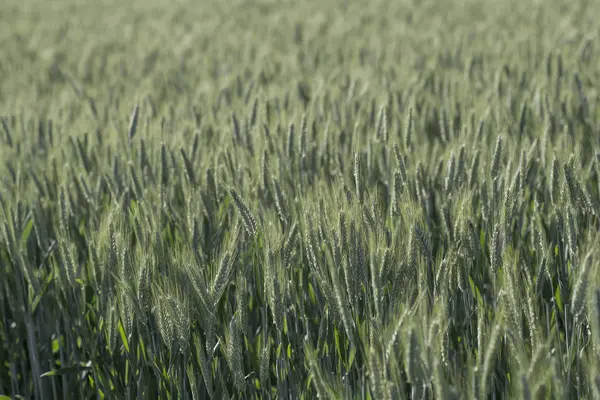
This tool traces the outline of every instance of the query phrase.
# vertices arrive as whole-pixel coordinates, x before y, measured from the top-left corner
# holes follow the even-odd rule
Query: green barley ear
[[[295,127],[293,123],[290,123],[288,129],[287,155],[289,159],[289,160],[293,160],[295,155],[294,147],[295,137]]]
[[[65,189],[61,187],[59,194],[59,203],[60,227],[64,234],[68,235],[70,226],[69,222],[70,218],[70,207],[69,202],[65,193]]]
[[[281,303],[282,297],[280,285],[279,272],[275,263],[276,258],[274,252],[268,248],[265,248],[265,255],[266,258],[264,266],[265,272],[264,289],[268,304],[271,311],[274,325],[279,332],[283,332],[284,314],[283,306]]]
[[[206,356],[204,347],[201,343],[198,335],[194,334],[193,338],[194,346],[196,353],[196,361],[199,367],[202,374],[207,392],[208,392],[209,398],[213,398],[214,394],[213,385],[213,379],[210,364]]]
[[[519,123],[519,136],[521,137],[524,135],[527,122],[527,110],[528,110],[526,101],[523,101],[520,112]]]
[[[400,151],[399,147],[397,143],[394,143],[393,148],[395,157],[398,164],[399,170],[400,171],[403,184],[407,184],[407,178],[405,162],[404,158]]]
[[[490,172],[492,180],[496,180],[499,176],[500,164],[502,152],[502,136],[498,136],[496,143],[495,148],[492,159],[491,167]]]
[[[570,310],[576,321],[582,321],[586,305],[587,291],[590,279],[590,275],[592,268],[592,252],[590,251],[586,256],[581,266],[582,267],[578,274],[572,294]]]
[[[189,303],[186,296],[178,290],[177,291],[176,295],[170,296],[171,306],[174,318],[173,320],[174,324],[175,339],[182,354],[186,354],[189,347],[190,329],[191,324]]]
[[[567,234],[567,241],[571,255],[575,255],[577,251],[577,229],[574,216],[572,212],[572,208],[568,203],[565,207],[567,224],[566,228]]]
[[[486,349],[482,367],[482,372],[480,386],[480,398],[487,398],[489,390],[488,386],[489,382],[492,377],[493,369],[494,365],[493,365],[495,358],[500,342],[502,330],[500,325],[496,324],[493,329]]]
[[[249,208],[244,202],[240,195],[234,188],[230,188],[229,192],[232,197],[237,208],[240,213],[245,228],[248,234],[252,237],[256,235],[257,231],[257,226],[256,221],[251,212]]]
[[[136,105],[133,110],[131,115],[130,120],[128,131],[128,136],[129,146],[131,146],[131,142],[137,131],[138,123],[139,109],[139,105]]]
[[[423,378],[421,351],[415,328],[413,326],[408,333],[408,342],[406,348],[405,365],[408,382],[412,384],[415,387],[419,386]]]
[[[238,315],[239,320],[239,324],[241,332],[244,336],[248,336],[248,297],[247,295],[248,291],[248,287],[246,277],[241,273],[237,275],[236,288],[236,312]]]
[[[472,189],[474,188],[477,183],[479,167],[479,161],[480,153],[479,149],[477,149],[473,158],[471,165],[469,176],[468,186]]]
[[[454,187],[459,188],[463,184],[464,180],[465,173],[466,153],[465,145],[463,144],[460,148],[459,153],[456,171],[455,178]]]
[[[303,113],[302,116],[300,126],[299,149],[299,154],[300,158],[305,158],[306,154],[307,138],[307,132],[308,128],[307,123],[307,117],[306,113]]]
[[[261,388],[267,392],[270,392],[271,385],[270,368],[270,346],[271,346],[268,340],[267,343],[264,347],[261,353],[260,360],[260,369],[259,374],[260,384]]]
[[[490,203],[488,190],[487,183],[485,179],[480,182],[479,191],[481,206],[481,216],[484,221],[489,221],[490,217],[490,207],[491,207]]]
[[[273,175],[272,180],[274,191],[273,190],[274,195],[275,205],[280,221],[285,230],[288,225],[288,218],[287,207],[282,189],[280,183]]]
[[[575,71],[574,76],[574,80],[576,84],[580,105],[581,113],[584,120],[588,117],[589,113],[588,99],[585,94],[579,73]]]
[[[186,376],[191,390],[191,396],[192,400],[197,400],[198,387],[197,384],[197,375],[194,366],[192,362],[188,362],[185,367]]]
[[[241,333],[239,323],[239,315],[235,314],[229,324],[229,339],[227,348],[228,356],[230,363],[230,367],[234,377],[234,383],[238,391],[244,393],[245,391],[245,381],[243,369],[243,357],[241,339]]]
[[[554,204],[557,205],[559,200],[559,192],[560,188],[559,177],[559,166],[558,161],[555,156],[552,161],[551,173],[550,178],[550,189],[551,199]]]
[[[362,203],[362,194],[361,177],[361,173],[360,156],[359,152],[355,152],[354,155],[354,177],[356,192],[356,196],[359,203]]]
[[[380,364],[379,353],[372,346],[369,350],[369,360],[368,373],[370,382],[371,390],[374,396],[373,399],[380,399],[384,400],[389,398],[389,393],[387,393],[384,374]]]
[[[596,352],[597,357],[600,358],[600,288],[596,288],[591,296],[589,309],[591,310],[590,315],[592,335],[594,343],[594,347]]]
[[[228,250],[223,256],[220,263],[211,288],[211,296],[215,306],[219,302],[221,297],[233,274],[234,270],[235,256]]]
[[[405,145],[407,149],[411,147],[412,143],[413,120],[413,108],[411,105],[408,110],[408,114],[406,118],[404,137]]]
[[[173,313],[172,304],[169,297],[163,293],[158,297],[154,307],[157,325],[158,325],[158,330],[167,348],[170,349],[174,342],[175,336],[173,321]]]
[[[386,109],[384,105],[382,105],[379,110],[378,117],[376,132],[376,136],[378,140],[387,143],[388,139],[388,127]]]
[[[493,233],[491,244],[490,268],[492,273],[495,274],[498,269],[502,263],[502,245],[501,232],[499,223],[496,223]]]
[[[446,195],[450,195],[452,191],[454,182],[455,181],[456,167],[456,161],[454,151],[452,151],[448,162],[448,174],[446,178],[445,185],[445,191]]]
[[[184,168],[190,185],[195,186],[196,184],[196,178],[192,161],[189,159],[184,149],[182,147],[180,148],[180,152],[184,164]]]
[[[324,376],[320,365],[317,359],[318,352],[312,349],[312,347],[309,343],[305,343],[305,355],[307,363],[308,369],[312,377],[311,381],[317,393],[317,398],[322,399],[330,399],[335,398],[332,387],[326,380]]]
[[[141,260],[142,264],[138,270],[137,285],[137,296],[140,307],[143,312],[149,312],[151,304],[151,295],[150,290],[152,279],[152,274],[150,264],[149,266],[150,258],[148,257],[144,257],[145,259]]]

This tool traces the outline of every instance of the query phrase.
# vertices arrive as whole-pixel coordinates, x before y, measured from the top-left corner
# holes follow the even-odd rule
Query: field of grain
[[[0,22],[0,400],[17,399],[600,399],[600,2],[556,0],[370,0],[238,0],[56,1],[2,0]]]

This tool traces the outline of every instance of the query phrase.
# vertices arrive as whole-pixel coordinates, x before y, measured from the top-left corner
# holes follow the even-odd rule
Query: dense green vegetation
[[[369,399],[600,398],[600,27],[598,2],[557,0],[341,1],[111,1],[99,2],[3,0],[0,19],[0,398],[50,399],[358,398]]]

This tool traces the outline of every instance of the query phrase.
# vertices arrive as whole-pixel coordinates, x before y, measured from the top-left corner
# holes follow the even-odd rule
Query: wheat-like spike
[[[137,294],[138,302],[142,311],[146,312],[150,311],[151,302],[151,297],[150,288],[152,280],[152,276],[150,267],[149,262],[149,257],[145,257],[141,266],[138,272],[137,286],[138,290]]]
[[[491,167],[490,172],[492,180],[496,180],[499,176],[500,164],[502,152],[502,136],[498,136],[496,143],[495,148],[492,159]]]
[[[209,398],[213,398],[214,394],[212,373],[209,362],[207,358],[205,353],[204,346],[200,343],[200,339],[198,335],[194,334],[193,340],[196,353],[196,361],[200,368]]]
[[[239,194],[234,188],[230,188],[229,192],[232,197],[237,208],[240,213],[245,228],[248,234],[252,237],[256,235],[257,231],[257,226],[256,221],[252,214],[252,213]]]
[[[238,315],[239,321],[239,325],[241,332],[244,336],[248,336],[248,296],[247,298],[248,289],[246,277],[241,273],[237,275],[236,290],[236,312]]]
[[[191,320],[190,319],[190,309],[187,297],[178,291],[177,296],[170,296],[170,301],[173,312],[174,331],[176,336],[175,337],[179,346],[179,349],[182,354],[186,354],[189,346]]]
[[[361,193],[362,189],[361,184],[361,174],[360,155],[357,151],[354,154],[354,177],[356,192],[356,196],[360,204],[361,201],[362,203],[362,198]]]
[[[235,113],[235,112],[231,114],[231,119],[233,127],[233,132],[234,138],[236,142],[241,144],[242,142],[242,137],[240,125],[239,121]]]
[[[138,123],[139,109],[139,105],[135,105],[130,118],[130,122],[128,132],[128,137],[129,143],[131,146],[131,142],[137,131]]]
[[[418,271],[417,258],[417,240],[415,237],[416,234],[414,229],[411,229],[409,234],[408,245],[408,262],[409,268],[413,271]]]
[[[269,158],[267,150],[266,149],[263,153],[262,160],[262,185],[264,190],[268,192],[270,187],[270,181],[271,177],[269,165]]]
[[[492,370],[493,366],[492,364],[497,352],[499,345],[502,331],[501,326],[498,324],[493,328],[486,351],[482,367],[482,372],[480,386],[480,394],[481,398],[487,398],[488,394],[488,384],[492,374]]]
[[[504,214],[503,218],[504,226],[502,250],[505,250],[507,245],[511,242],[512,236],[511,232],[512,224],[513,212],[515,205],[515,196],[513,187],[509,187],[506,192],[504,206]]]
[[[480,249],[480,240],[478,234],[474,225],[471,220],[466,220],[468,240],[468,245],[472,254],[474,258],[478,257]]]
[[[535,308],[534,301],[532,297],[531,292],[525,294],[527,300],[526,305],[527,313],[526,313],[529,325],[531,345],[534,350],[537,346],[537,341],[539,337],[539,333],[537,317],[535,313]]]
[[[567,191],[568,189],[569,199],[572,205],[575,206],[579,204],[578,193],[571,165],[567,162],[568,163],[563,163],[563,170]]]
[[[316,353],[307,342],[305,345],[305,355],[307,359],[308,363],[309,370],[313,378],[312,381],[314,387],[317,393],[317,398],[322,399],[328,399],[332,398],[332,390],[330,386],[326,381],[323,376],[321,368],[316,357]]]
[[[399,149],[398,145],[395,143],[393,148],[394,150],[395,157],[401,174],[403,184],[407,184],[407,176],[405,162],[404,158]]]
[[[520,112],[519,121],[519,135],[522,137],[524,135],[527,122],[527,110],[528,110],[526,101],[523,101]]]
[[[234,377],[234,383],[238,391],[244,393],[245,391],[245,382],[243,368],[243,364],[241,340],[241,334],[239,326],[239,315],[235,314],[231,320],[229,326],[229,339],[227,351],[230,362],[230,367]]]
[[[116,305],[116,301],[111,298],[108,298],[105,318],[106,324],[106,334],[107,348],[112,354],[115,350],[117,342],[118,328],[118,314]]]
[[[73,252],[73,244],[68,242],[64,239],[61,240],[62,244],[62,254],[65,261],[64,269],[65,275],[67,279],[67,283],[71,286],[73,286],[78,276],[75,258]]]
[[[296,222],[294,222],[289,231],[287,239],[283,245],[282,249],[283,257],[283,265],[286,270],[290,270],[288,269],[291,268],[293,252],[296,246],[297,242],[298,235],[297,234],[298,226]]]
[[[559,196],[560,185],[559,180],[559,166],[558,161],[555,156],[552,161],[551,173],[550,180],[550,189],[551,199],[554,204],[558,204]]]
[[[259,376],[261,389],[267,392],[270,392],[271,385],[270,372],[271,374],[270,367],[270,348],[271,346],[268,340],[267,343],[264,347],[261,353],[260,360],[260,365]]]
[[[370,267],[371,289],[372,290],[373,306],[375,310],[375,314],[378,319],[380,316],[380,293],[381,285],[380,278],[379,269],[375,263],[375,260],[371,259]]]
[[[189,182],[192,186],[196,186],[196,178],[192,162],[188,157],[184,149],[180,147],[180,153],[182,157],[187,178],[188,178]]]
[[[259,105],[258,98],[255,98],[251,109],[250,116],[249,120],[250,128],[254,128],[256,125],[256,123],[258,115],[258,107]]]
[[[576,84],[579,100],[581,104],[582,116],[584,119],[588,117],[589,113],[588,99],[587,98],[584,91],[580,76],[578,72],[574,72],[574,79]]]
[[[379,358],[378,353],[372,346],[369,350],[369,371],[368,371],[371,388],[373,394],[375,399],[381,399],[383,400],[388,398],[385,393],[385,386],[382,368],[381,367]]]
[[[378,274],[379,287],[383,290],[390,278],[390,275],[392,271],[392,257],[391,253],[390,248],[386,248],[383,254],[380,268]]]
[[[388,138],[388,133],[387,118],[385,105],[381,105],[379,109],[377,126],[376,133],[377,140],[387,142]]]
[[[596,288],[591,296],[589,310],[590,308],[590,315],[592,335],[597,356],[600,357],[600,288]]]
[[[481,206],[481,216],[485,222],[489,221],[490,217],[490,204],[487,183],[485,179],[480,182],[479,191]]]
[[[547,344],[539,344],[533,354],[526,374],[529,380],[534,380],[538,379],[538,373],[547,373],[547,365],[548,359],[551,354]]]
[[[415,328],[411,328],[408,334],[408,345],[406,346],[406,350],[405,365],[408,382],[416,386],[418,385],[423,378],[421,368],[422,361],[421,360],[421,351],[416,333]]]
[[[169,168],[168,164],[167,151],[165,143],[161,143],[161,183],[162,187],[164,187],[168,186],[169,180]]]
[[[479,149],[477,149],[473,158],[471,165],[468,184],[470,188],[474,188],[477,183],[479,167],[480,152]]]
[[[394,173],[393,187],[392,196],[392,211],[394,215],[400,215],[400,200],[401,200],[404,187],[404,182],[403,182],[401,173],[398,169]]]
[[[172,305],[167,296],[162,293],[155,305],[154,310],[155,308],[156,319],[161,336],[166,346],[170,349],[174,341],[174,336],[173,311],[171,307]]]
[[[414,228],[415,236],[416,234],[417,243],[422,255],[430,262],[432,258],[432,247],[430,242],[425,232],[420,226],[419,224],[415,224]]]
[[[288,222],[287,215],[287,209],[283,192],[280,183],[273,175],[272,179],[274,191],[275,206],[279,217],[282,224],[283,224],[284,228],[287,227]]]
[[[452,243],[454,242],[454,234],[453,227],[451,223],[450,213],[449,208],[447,203],[445,203],[442,207],[442,215],[443,217],[444,227],[448,236],[449,242]]]
[[[223,256],[220,263],[215,276],[211,289],[211,296],[215,306],[219,302],[222,295],[232,275],[233,271],[233,266],[235,261],[233,256],[229,250]]]
[[[354,305],[358,298],[358,294],[360,290],[360,278],[358,272],[359,268],[357,264],[359,263],[358,256],[358,248],[356,228],[355,222],[351,221],[350,228],[347,238],[348,260],[346,266],[345,274],[346,288],[349,302]]]
[[[413,108],[411,105],[408,109],[408,114],[406,118],[404,136],[405,145],[407,149],[411,147],[412,143],[413,120]]]
[[[459,187],[463,184],[464,180],[465,173],[466,155],[466,151],[464,143],[460,148],[456,170],[455,178],[454,187]]]
[[[289,158],[289,160],[293,160],[295,155],[295,150],[294,152],[295,144],[295,125],[291,122],[288,127],[287,142],[287,155]]]
[[[493,233],[491,247],[491,251],[490,268],[492,273],[495,274],[498,269],[502,263],[502,243],[500,227],[498,223],[496,223]]]
[[[448,174],[445,183],[445,192],[448,196],[452,192],[453,186],[455,180],[456,166],[456,161],[454,151],[452,151],[448,162]]]
[[[590,281],[590,275],[592,268],[592,252],[590,251],[586,256],[582,264],[582,267],[577,276],[571,299],[570,310],[576,321],[582,321],[586,305],[587,292]]]
[[[188,362],[186,366],[185,365],[186,376],[188,380],[190,386],[191,392],[191,396],[192,400],[198,400],[197,396],[198,390],[197,381],[197,377],[196,372],[194,366],[192,362]]]
[[[269,307],[270,308],[275,326],[279,331],[283,331],[283,311],[282,306],[280,303],[281,294],[280,290],[278,272],[276,266],[274,265],[275,261],[275,257],[273,251],[267,247],[266,252],[265,275],[264,288]]]
[[[5,135],[5,140],[8,146],[12,148],[13,146],[14,141],[13,143],[12,133],[7,121],[8,120],[4,117],[0,117],[0,121],[4,131]]]
[[[70,215],[70,210],[69,203],[66,196],[64,187],[59,190],[59,205],[60,223],[60,227],[64,234],[69,235],[69,231],[70,223],[69,225]]]
[[[572,208],[567,204],[565,208],[567,223],[567,239],[569,246],[570,251],[572,255],[575,255],[577,248],[577,228],[575,223],[575,219],[572,212]]]
[[[334,267],[330,266],[330,273],[334,295],[338,310],[347,336],[353,346],[355,345],[354,334],[354,320],[350,311],[348,301],[344,295],[341,283],[340,283],[337,271]]]
[[[303,113],[302,116],[300,126],[299,149],[299,154],[302,159],[306,156],[307,136],[307,128],[308,130],[307,121],[307,117],[306,113]]]

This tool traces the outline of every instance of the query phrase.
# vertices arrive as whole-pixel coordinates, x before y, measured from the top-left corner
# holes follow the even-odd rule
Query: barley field
[[[0,20],[0,400],[17,399],[600,399],[600,2],[556,0],[369,0],[230,0],[107,0],[102,2],[2,0]]]

